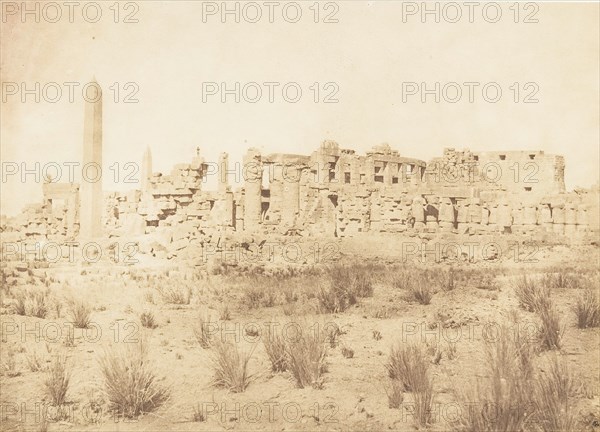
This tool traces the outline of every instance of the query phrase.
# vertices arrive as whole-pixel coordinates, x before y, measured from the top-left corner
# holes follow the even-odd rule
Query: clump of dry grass
[[[374,292],[373,271],[373,266],[369,265],[346,265],[336,264],[327,268],[325,283],[319,286],[316,296],[323,311],[335,313],[340,312],[357,303],[359,298],[372,297]]]
[[[111,410],[127,418],[135,418],[141,414],[153,411],[165,402],[169,395],[169,389],[160,383],[156,373],[151,368],[147,360],[147,349],[144,341],[134,344],[125,344],[125,347],[120,347],[104,353],[99,359],[99,364],[104,380],[106,396]]]
[[[396,409],[400,407],[404,400],[404,387],[403,383],[398,380],[394,379],[390,379],[389,387],[384,387],[386,391],[388,398],[388,407]]]
[[[455,289],[457,285],[456,283],[455,276],[454,272],[451,270],[446,270],[448,271],[443,271],[440,276],[442,289],[444,291],[451,291]]]
[[[428,272],[419,270],[404,270],[396,273],[392,278],[392,283],[395,288],[406,290],[406,299],[409,301],[415,301],[423,305],[429,305],[433,296],[433,285],[436,284],[434,275],[430,275]]]
[[[15,377],[20,375],[21,373],[17,368],[17,363],[15,357],[15,353],[13,348],[9,346],[8,350],[3,351],[2,357],[3,357],[0,371],[3,373],[1,374],[10,377]]]
[[[153,313],[148,311],[147,311],[140,314],[140,321],[143,327],[151,329],[154,329],[158,327],[158,323],[156,321]]]
[[[44,384],[45,391],[54,406],[60,406],[65,403],[67,391],[68,391],[71,373],[71,369],[66,356],[64,355],[56,355],[48,370]]]
[[[205,349],[209,348],[211,344],[212,338],[212,328],[215,324],[211,319],[210,313],[201,313],[198,318],[197,322],[193,328],[194,334],[200,346]]]
[[[574,388],[574,381],[565,362],[560,362],[557,356],[554,356],[545,374],[538,377],[534,387],[535,401],[538,409],[535,421],[541,431],[561,431],[568,432],[576,430],[576,424],[575,417],[572,411],[572,402],[569,401]]]
[[[400,381],[406,391],[412,391],[415,389],[426,387],[423,384],[427,379],[429,364],[428,356],[425,350],[419,346],[411,344],[405,345],[396,345],[392,347],[388,360],[385,366],[388,372],[389,378]]]
[[[324,331],[318,327],[310,328],[305,326],[287,340],[287,367],[295,378],[298,387],[303,388],[310,386],[317,389],[322,388],[323,384],[322,374],[327,370],[326,364],[327,348],[326,335]]]
[[[467,431],[507,431],[528,430],[535,413],[533,409],[535,401],[530,390],[532,383],[532,357],[533,353],[531,342],[527,340],[521,335],[515,333],[504,325],[496,339],[486,341],[486,371],[488,377],[484,383],[478,383],[476,390],[468,389],[464,391],[459,391],[459,398],[465,404],[474,404],[478,408],[468,410],[465,414],[450,425],[454,430]]]
[[[552,271],[544,274],[541,281],[543,285],[553,289],[571,289],[579,287],[582,282],[581,278],[574,274],[569,272],[568,269],[562,268],[557,268],[555,269],[551,269]]]
[[[243,352],[238,349],[237,345],[230,341],[224,341],[218,338],[212,343],[212,355],[211,360],[214,373],[213,385],[225,388],[235,393],[243,393],[252,380],[252,376],[249,372],[248,365],[252,355],[252,351],[248,352]]]
[[[192,291],[189,286],[183,286],[183,284],[162,284],[160,283],[155,286],[155,288],[161,299],[163,303],[170,304],[185,305],[190,304],[191,297]]]
[[[271,363],[271,369],[275,372],[282,372],[287,370],[287,355],[286,342],[283,336],[275,329],[271,329],[270,326],[263,336],[263,343],[268,357]]]
[[[541,348],[545,350],[560,349],[562,342],[562,336],[564,332],[564,327],[561,325],[559,312],[551,301],[549,300],[541,305],[539,310],[537,311],[541,321],[538,334]]]
[[[24,288],[23,289],[13,290],[12,289],[11,294],[14,298],[10,304],[12,309],[15,314],[23,316],[31,316],[45,319],[51,307],[51,297],[49,288],[37,290]]]
[[[26,315],[26,311],[27,291],[23,289],[15,290],[11,292],[14,299],[12,300],[11,307],[14,313],[18,315],[24,316]]]
[[[417,345],[411,344],[393,346],[385,366],[388,372],[389,377],[392,381],[392,389],[396,394],[401,390],[413,392],[414,403],[411,407],[417,424],[424,427],[433,421],[431,407],[433,400],[433,385],[429,373],[429,368],[430,364],[426,350]]]
[[[26,358],[29,368],[32,372],[36,372],[42,370],[43,364],[43,362],[38,355],[36,350],[35,349],[26,354]]]
[[[327,313],[336,313],[345,311],[349,307],[357,303],[357,299],[354,293],[345,289],[342,285],[334,283],[326,283],[324,284],[320,284],[316,292],[316,297],[319,302],[320,309]]]
[[[589,288],[584,290],[582,294],[578,298],[573,310],[577,318],[577,328],[585,328],[600,327],[600,300],[596,292]]]
[[[538,285],[533,278],[529,278],[525,274],[516,280],[514,288],[520,307],[531,312],[536,312],[545,307],[550,298],[550,289],[547,287]]]
[[[26,303],[27,315],[32,316],[39,318],[46,318],[47,315],[50,308],[50,297],[49,290],[45,289],[38,291],[34,292],[30,292],[28,300]]]
[[[73,323],[76,328],[88,328],[91,320],[92,307],[86,302],[80,299],[74,299],[69,302],[69,315]]]

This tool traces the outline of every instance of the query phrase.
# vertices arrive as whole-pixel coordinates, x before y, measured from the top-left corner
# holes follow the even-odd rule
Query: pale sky
[[[336,23],[314,23],[313,2],[300,2],[303,15],[298,23],[288,23],[282,18],[280,5],[271,24],[264,15],[259,23],[233,22],[232,16],[223,24],[219,15],[202,17],[202,2],[137,2],[136,23],[115,22],[111,2],[101,3],[103,15],[98,23],[86,22],[77,8],[70,24],[66,5],[59,23],[35,22],[33,16],[7,15],[3,9],[0,38],[3,92],[0,141],[2,162],[15,162],[33,168],[34,163],[81,161],[84,105],[79,85],[73,103],[69,102],[66,86],[59,102],[34,101],[32,95],[22,104],[19,95],[7,95],[6,83],[39,83],[90,82],[94,76],[104,89],[104,190],[128,190],[137,186],[115,182],[108,167],[129,162],[140,163],[146,145],[152,150],[155,171],[168,172],[174,163],[190,162],[198,145],[205,159],[216,162],[221,151],[229,152],[231,163],[239,161],[248,147],[257,147],[265,153],[275,152],[309,154],[326,138],[362,153],[385,141],[404,156],[426,160],[441,155],[445,147],[478,150],[540,150],[565,156],[567,189],[598,183],[599,163],[599,73],[599,3],[539,3],[538,23],[515,23],[508,3],[503,5],[503,17],[496,23],[486,22],[478,9],[471,24],[465,16],[457,23],[433,22],[432,16],[423,24],[419,15],[403,17],[403,2],[337,1]],[[274,103],[268,103],[266,86],[260,102],[221,103],[219,94],[202,101],[202,82],[249,83],[278,82]],[[478,82],[473,103],[468,103],[467,89],[458,103],[421,101],[418,95],[402,99],[402,82],[449,83]],[[15,214],[28,202],[41,202],[41,185],[30,175],[23,184],[17,175],[2,183],[1,213]],[[336,82],[338,103],[314,103],[311,85],[321,83],[320,99],[330,92],[323,84]],[[303,92],[300,102],[293,104],[282,99],[281,87],[288,82],[297,82]],[[483,84],[497,82],[504,93],[498,103],[485,102],[480,92]],[[139,103],[123,104],[126,82],[137,83]],[[526,82],[536,82],[538,103],[526,104],[521,101],[533,88],[522,89]],[[521,83],[520,102],[515,104],[511,85]],[[319,21],[335,10],[321,3]],[[114,82],[120,84],[119,102],[112,101]],[[132,11],[121,4],[119,22]],[[528,11],[521,10],[520,22]]]

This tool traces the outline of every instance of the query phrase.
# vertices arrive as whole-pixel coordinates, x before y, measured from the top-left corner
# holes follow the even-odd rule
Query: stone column
[[[470,212],[469,221],[469,228],[477,232],[481,230],[482,218],[482,214],[483,210],[481,204],[480,198],[472,198],[469,207],[469,214]]]
[[[454,206],[449,198],[441,198],[439,205],[439,212],[438,216],[439,222],[439,226],[442,231],[447,232],[451,231],[454,227],[455,218],[454,211]]]
[[[283,174],[283,165],[278,162],[272,164],[270,167],[270,179],[269,188],[270,192],[268,216],[269,223],[277,223],[281,222],[284,205],[285,196]]]
[[[411,211],[412,215],[415,219],[415,230],[422,231],[425,225],[425,212],[423,207],[424,203],[423,196],[418,195],[413,198],[411,207]]]
[[[560,235],[564,235],[565,229],[565,211],[563,203],[557,203],[552,206],[553,230],[553,232]]]
[[[249,148],[243,159],[244,193],[244,230],[251,231],[257,229],[261,223],[262,201],[262,161],[260,151],[254,148]]]
[[[525,206],[523,213],[523,221],[524,229],[529,232],[535,231],[538,223],[537,212],[537,207],[533,204],[530,203]]]
[[[282,217],[282,222],[288,226],[293,226],[296,222],[298,216],[300,203],[300,178],[301,172],[299,167],[294,164],[286,164],[283,168],[283,183],[284,189],[283,194]]]
[[[565,236],[573,236],[577,231],[577,216],[576,205],[572,201],[566,202],[565,211]]]
[[[589,227],[588,214],[588,209],[586,205],[580,203],[577,208],[577,230],[580,232],[585,232],[587,231]]]
[[[219,163],[218,167],[219,171],[218,184],[218,193],[222,194],[226,193],[228,189],[228,154],[224,152],[219,155]]]

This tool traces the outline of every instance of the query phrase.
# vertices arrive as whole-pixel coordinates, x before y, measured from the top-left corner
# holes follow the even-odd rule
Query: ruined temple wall
[[[530,195],[538,197],[545,195],[561,193],[565,192],[564,175],[564,157],[546,154],[542,151],[512,151],[508,152],[475,152],[474,154],[478,159],[478,177],[481,188],[486,188],[486,183],[491,183],[490,188],[497,186],[508,192],[523,195]]]
[[[199,156],[189,164],[177,164],[168,175],[156,173],[149,176],[144,190],[105,194],[103,224],[111,236],[154,233],[173,242],[194,238],[198,233],[228,230],[287,233],[301,231],[308,235],[354,236],[361,233],[444,232],[471,233],[525,233],[547,232],[567,237],[598,231],[598,189],[564,194],[563,158],[541,152],[475,152],[446,149],[442,157],[434,159],[438,166],[403,157],[385,145],[376,147],[364,156],[328,141],[310,156],[278,154],[263,156],[255,149],[250,149],[244,159],[244,186],[233,193],[224,177],[216,191],[201,191],[207,166]],[[61,210],[50,211],[46,210],[28,212],[28,219],[20,223],[33,235],[65,235],[71,222]],[[512,182],[476,182],[471,167],[493,165],[505,177],[509,172]],[[533,166],[536,170],[534,189],[525,192],[523,184],[514,181],[515,174],[524,177],[534,171]],[[46,186],[46,198],[72,196],[71,189],[57,186]],[[454,173],[468,173],[448,182],[437,170],[440,164],[454,168]],[[267,167],[269,172],[268,186],[263,186],[263,172]],[[221,162],[226,166],[227,156],[221,155]]]
[[[510,194],[516,194],[526,199],[538,199],[546,195],[561,193],[565,192],[564,177],[564,157],[555,155],[548,155],[541,151],[478,152],[472,152],[468,150],[457,151],[451,148],[444,150],[443,156],[433,159],[428,163],[426,171],[425,182],[429,191],[440,193],[452,187],[463,188],[469,186],[484,192],[504,192]]]

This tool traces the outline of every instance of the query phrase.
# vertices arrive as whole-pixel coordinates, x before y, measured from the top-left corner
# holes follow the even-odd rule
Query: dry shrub
[[[99,364],[104,380],[106,396],[112,411],[126,418],[136,418],[141,414],[153,411],[164,403],[168,398],[169,392],[168,388],[161,384],[156,374],[147,361],[147,348],[144,340],[137,343],[124,345],[106,352],[99,358]]]
[[[394,288],[406,290],[406,299],[409,301],[415,301],[423,305],[427,305],[430,304],[433,294],[433,287],[438,278],[435,274],[420,270],[408,270],[404,269],[392,275],[392,284]]]
[[[90,320],[92,308],[88,303],[80,299],[74,299],[69,302],[69,315],[73,323],[76,328],[88,328],[91,321]]]
[[[263,335],[263,343],[268,357],[271,363],[271,369],[275,372],[281,372],[287,370],[286,347],[286,342],[282,334],[275,329],[268,328],[270,329]]]
[[[560,362],[555,355],[552,359],[546,374],[538,376],[534,387],[536,407],[538,408],[535,422],[541,431],[546,432],[550,432],[561,431],[568,432],[576,430],[575,425],[575,418],[572,412],[572,403],[570,399],[574,389],[574,381],[569,371],[565,362]]]
[[[443,291],[451,291],[455,289],[456,287],[456,280],[454,272],[450,269],[451,270],[443,271],[441,272],[440,277],[441,286]]]
[[[185,305],[190,304],[191,296],[192,291],[190,287],[186,286],[181,286],[184,284],[173,283],[175,284],[170,285],[158,283],[155,287],[156,290],[164,303],[169,304]]]
[[[11,304],[11,307],[14,313],[18,315],[24,316],[26,315],[26,311],[27,291],[23,289],[15,290],[11,293],[14,298]]]
[[[541,281],[543,285],[553,289],[572,289],[577,288],[582,284],[582,279],[578,276],[572,273],[568,272],[568,269],[562,268],[558,268],[556,269],[552,269],[553,271],[549,273],[544,274]]]
[[[25,289],[12,290],[11,293],[14,298],[10,305],[15,314],[23,316],[31,316],[45,319],[51,307],[51,298],[49,289],[36,290],[23,288]]]
[[[524,275],[516,280],[514,288],[520,307],[531,312],[536,312],[545,306],[549,302],[550,296],[550,288],[543,286],[539,286],[534,279]]]
[[[389,388],[386,388],[386,392],[388,397],[388,408],[400,408],[404,400],[404,385],[398,380],[394,379],[390,379]]]
[[[430,379],[427,376],[424,381],[420,382],[420,386],[413,390],[414,404],[415,406],[414,411],[416,422],[421,426],[427,426],[433,422],[433,416],[432,405],[434,393],[433,392],[433,385]]]
[[[248,368],[248,364],[251,358],[253,350],[249,352],[243,352],[239,350],[236,344],[230,341],[224,341],[218,338],[211,344],[212,352],[211,361],[214,374],[213,385],[225,388],[235,393],[243,393],[251,381],[252,377],[249,373]]]
[[[50,308],[51,304],[49,290],[45,289],[40,291],[30,292],[29,298],[26,304],[27,315],[39,318],[45,318]]]
[[[349,307],[357,303],[357,299],[353,293],[343,288],[340,284],[320,284],[316,292],[316,296],[319,302],[320,310],[327,313],[336,313],[345,311]]]
[[[399,380],[403,385],[405,391],[413,391],[416,389],[427,387],[423,384],[429,379],[427,377],[429,365],[429,360],[426,351],[419,346],[411,344],[405,345],[396,345],[392,347],[388,360],[385,366],[391,379]]]
[[[325,331],[316,326],[310,328],[306,325],[298,329],[300,330],[287,340],[287,357],[288,361],[287,366],[296,380],[297,386],[303,388],[310,386],[317,389],[323,388],[323,380],[322,375],[327,369],[326,365],[327,347],[327,336]]]
[[[397,345],[393,346],[386,365],[389,377],[393,381],[398,381],[391,386],[401,386],[402,390],[413,392],[414,404],[412,407],[413,415],[418,425],[425,426],[432,423],[432,411],[431,407],[433,400],[433,385],[429,375],[429,366],[430,364],[427,353],[422,347],[411,344],[405,345]]]
[[[36,372],[42,370],[44,362],[38,355],[37,350],[34,349],[26,354],[26,358],[29,368],[31,372]]]
[[[577,299],[577,301],[573,309],[577,319],[577,327],[582,329],[585,328],[600,327],[600,300],[597,293],[588,288],[584,290],[582,294]]]
[[[71,372],[70,366],[65,355],[56,355],[46,374],[46,378],[44,381],[44,386],[46,394],[48,395],[53,405],[60,406],[64,404],[65,402],[70,380]]]
[[[158,327],[158,325],[152,312],[142,312],[140,316],[140,321],[143,327],[151,329],[154,329]]]
[[[565,328],[561,325],[559,312],[551,301],[549,300],[541,304],[538,314],[541,320],[539,331],[539,339],[541,347],[544,350],[561,349],[562,338]]]
[[[335,313],[344,311],[349,307],[357,303],[359,298],[372,297],[374,292],[374,286],[372,273],[374,267],[370,265],[354,265],[350,266],[337,264],[327,268],[326,273],[326,282],[319,286],[316,295],[322,310]]]
[[[503,326],[498,336],[492,340],[486,340],[486,350],[487,380],[483,383],[478,383],[476,390],[469,389],[459,392],[459,397],[462,401],[462,405],[470,404],[476,408],[465,411],[464,415],[451,424],[453,430],[468,431],[513,431],[528,430],[535,413],[535,402],[531,392],[532,380],[532,357],[533,351],[530,342],[507,327]]]
[[[1,357],[3,357],[1,366],[0,370],[2,373],[2,375],[6,375],[8,377],[15,377],[20,375],[21,373],[17,368],[17,363],[15,357],[15,353],[13,348],[9,346],[8,350],[3,352]]]
[[[194,334],[200,346],[205,349],[209,348],[211,344],[212,336],[212,331],[216,328],[216,324],[212,321],[209,313],[200,313],[198,320],[196,324],[193,328]]]

